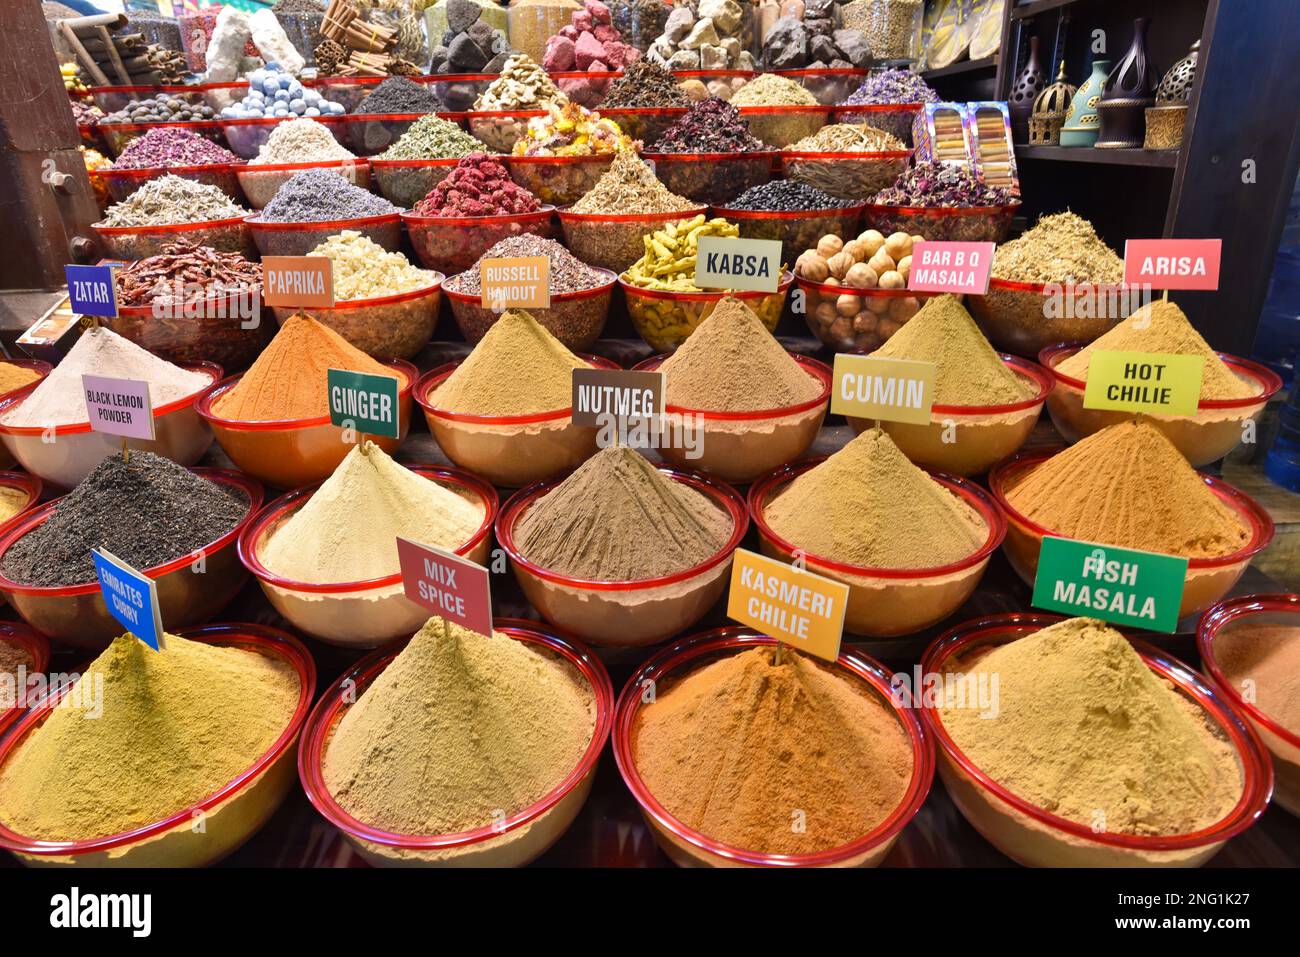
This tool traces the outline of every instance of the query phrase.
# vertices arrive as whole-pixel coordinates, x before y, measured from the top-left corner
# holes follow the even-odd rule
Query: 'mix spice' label
[[[1168,633],[1176,630],[1188,565],[1186,558],[1049,536],[1043,539],[1031,603],[1040,608]]]
[[[434,614],[463,626],[474,632],[491,637],[492,631],[492,617],[489,574],[488,569],[452,552],[397,537],[396,541],[404,591],[407,598]]]

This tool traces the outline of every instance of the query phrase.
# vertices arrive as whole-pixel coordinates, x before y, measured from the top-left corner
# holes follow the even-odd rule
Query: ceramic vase
[[[1099,132],[1099,116],[1097,108],[1101,98],[1103,87],[1110,70],[1110,60],[1098,60],[1093,62],[1090,76],[1078,89],[1073,98],[1060,135],[1060,146],[1065,147],[1092,147],[1097,140]]]
[[[1099,148],[1139,148],[1143,144],[1145,129],[1145,110],[1154,105],[1158,76],[1147,55],[1146,35],[1150,20],[1138,17],[1134,22],[1134,36],[1131,46],[1107,78],[1098,107],[1100,118],[1100,131],[1095,146]]]
[[[1038,55],[1039,42],[1037,37],[1031,37],[1029,41],[1029,56],[1024,68],[1015,79],[1007,99],[1014,143],[1024,143],[1028,142],[1028,126],[1035,99],[1045,86],[1046,80]]]

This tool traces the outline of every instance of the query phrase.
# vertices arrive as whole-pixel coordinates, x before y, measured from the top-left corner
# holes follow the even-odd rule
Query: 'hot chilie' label
[[[1199,404],[1204,361],[1202,356],[1098,350],[1090,354],[1083,408],[1140,413],[1188,416],[1195,415]]]

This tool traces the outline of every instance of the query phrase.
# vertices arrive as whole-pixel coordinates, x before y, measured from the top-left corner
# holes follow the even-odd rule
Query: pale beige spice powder
[[[996,278],[1016,281],[1040,283],[1098,283],[1115,284],[1123,281],[1123,260],[1099,238],[1090,222],[1067,210],[1061,213],[1042,217],[1034,226],[1019,237],[997,247],[990,273]]]

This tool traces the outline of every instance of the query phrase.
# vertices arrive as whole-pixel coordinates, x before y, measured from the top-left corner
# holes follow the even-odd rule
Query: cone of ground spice
[[[988,528],[977,512],[905,457],[887,433],[878,428],[863,432],[830,457],[794,479],[767,504],[763,516],[771,529],[788,543],[812,556],[868,568],[899,569],[931,568],[956,563],[976,552],[988,537]]]
[[[930,362],[936,365],[934,402],[941,405],[964,406],[1008,405],[1030,398],[1038,390],[1009,369],[985,338],[970,315],[954,295],[944,294],[928,300],[921,309],[872,355],[876,357]]]
[[[659,368],[666,375],[666,403],[690,410],[736,412],[783,408],[815,399],[822,391],[822,383],[808,374],[776,340],[753,311],[743,301],[726,296],[672,355]]]
[[[1006,488],[1005,499],[1020,514],[1057,536],[1196,559],[1220,557],[1239,551],[1249,543],[1252,535],[1237,513],[1218,498],[1161,431],[1145,420],[1135,419],[1107,427],[1043,461]]]
[[[1135,311],[1125,320],[1056,366],[1056,372],[1086,382],[1091,356],[1097,351],[1125,351],[1196,356],[1204,360],[1200,394],[1202,399],[1218,400],[1247,398],[1258,394],[1258,388],[1234,374],[1187,319],[1182,310],[1173,302],[1156,300]]]
[[[774,648],[760,646],[711,662],[656,693],[655,700],[639,710],[632,740],[635,766],[650,793],[670,814],[708,838],[751,852],[791,855],[812,854],[849,844],[873,831],[901,804],[914,770],[910,742],[898,719],[864,687],[834,668],[787,648],[777,661]]]
[[[288,318],[262,353],[236,384],[216,401],[213,411],[219,416],[236,421],[278,421],[328,417],[327,375],[329,368],[401,378],[388,367],[366,355],[333,330],[306,315],[299,314]]]

